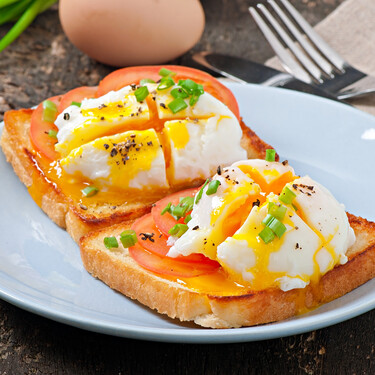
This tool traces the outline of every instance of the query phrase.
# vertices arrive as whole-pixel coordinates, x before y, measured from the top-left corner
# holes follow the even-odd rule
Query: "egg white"
[[[165,159],[156,133],[154,129],[140,131],[130,131],[118,134],[113,136],[103,137],[91,142],[87,143],[71,152],[68,156],[60,161],[61,166],[69,175],[82,174],[88,178],[99,187],[115,187],[120,189],[133,188],[138,189],[158,187],[159,188],[168,188],[169,185],[167,181]],[[131,145],[128,150],[127,146]]]

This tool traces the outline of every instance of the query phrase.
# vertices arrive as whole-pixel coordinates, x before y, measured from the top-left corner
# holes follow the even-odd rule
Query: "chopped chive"
[[[271,207],[269,204],[268,209],[268,213],[270,214],[280,221],[284,219],[287,209],[285,206],[277,205],[278,204],[273,204]],[[271,201],[270,203],[272,203]]]
[[[172,206],[171,209],[171,213],[173,217],[177,220],[178,220],[192,210],[194,203],[194,198],[192,197],[183,197],[185,198],[180,198],[180,203],[176,206]]]
[[[107,249],[118,248],[119,245],[117,240],[116,237],[112,236],[113,237],[105,237],[103,243],[104,241],[104,244]]]
[[[209,195],[215,194],[217,192],[218,188],[221,184],[219,180],[214,180],[210,182],[207,189],[206,194]]]
[[[184,222],[186,224],[192,219],[191,214],[189,214],[185,217]]]
[[[81,107],[81,102],[72,101],[71,104],[72,105],[79,107]]]
[[[292,207],[293,207],[295,211],[298,211],[298,207],[292,203]]]
[[[180,200],[179,204],[175,206],[170,203],[172,202],[169,202],[165,208],[161,211],[161,215],[163,215],[167,212],[168,212],[177,220],[178,220],[186,215],[186,213],[192,210],[194,202],[194,197],[183,197],[185,198],[180,198]]]
[[[185,101],[181,98],[177,98],[168,104],[168,107],[174,114],[188,107],[188,106]]]
[[[163,215],[167,212],[171,213],[171,207],[172,205],[170,201],[165,208],[164,206],[164,208],[161,212],[161,215]]]
[[[203,85],[197,83],[189,79],[185,80],[180,80],[177,84],[183,89],[191,96],[189,102],[190,106],[192,106],[196,104],[199,98],[204,92],[204,90]]]
[[[180,237],[188,230],[188,226],[185,224],[181,224],[179,223],[175,225],[168,231],[169,234],[173,236]]]
[[[165,68],[161,68],[159,71],[159,75],[163,77],[172,76],[170,75],[175,75],[176,73],[169,70]]]
[[[194,202],[194,197],[183,197],[185,198],[180,198],[180,200],[179,205],[183,206],[187,206],[188,207],[188,211],[192,210]]]
[[[276,151],[273,149],[267,149],[266,151],[266,155],[265,160],[270,162],[274,162],[275,160]]]
[[[175,88],[171,90],[170,94],[171,94],[173,98],[180,98],[184,99],[189,97],[189,95],[183,88],[179,87],[180,88]]]
[[[292,191],[286,186],[285,186],[282,191],[279,197],[279,200],[284,203],[287,204],[291,204],[294,199],[296,196],[296,194]]]
[[[141,102],[148,96],[149,92],[147,86],[141,86],[134,92],[134,96],[135,95],[138,102]]]
[[[270,212],[271,208],[276,204],[273,202],[269,202],[268,205],[268,212]]]
[[[286,227],[282,222],[275,218],[273,218],[269,224],[266,226],[268,227],[277,235],[280,239],[285,232],[286,230]]]
[[[140,80],[140,86],[143,86],[147,83],[155,83],[155,81],[151,79],[145,78],[147,79],[144,79]]]
[[[80,191],[85,195],[83,196],[89,197],[93,196],[99,192],[99,189],[94,186],[88,186]]]
[[[52,130],[52,129],[48,131],[48,136],[55,139],[57,138],[57,132],[56,130]]]
[[[58,111],[57,107],[55,103],[49,100],[45,100],[43,103],[43,121],[49,122],[53,123],[55,120],[57,116]]]
[[[195,204],[198,204],[201,199],[203,194],[203,190],[208,183],[209,181],[209,179],[207,179],[202,187],[197,194],[195,200]]]
[[[258,234],[259,236],[264,242],[266,244],[270,243],[275,238],[275,234],[273,232],[270,228],[266,226],[262,231]]]
[[[266,226],[269,226],[270,223],[274,218],[275,217],[270,214],[267,214],[265,218],[263,219],[262,224]]]
[[[120,235],[120,240],[125,249],[135,245],[136,244],[138,240],[136,232],[133,230],[124,230]]]
[[[190,106],[192,106],[196,104],[199,98],[204,92],[203,86],[199,84],[197,84],[197,86],[194,90],[189,102]]]
[[[43,100],[43,109],[49,109],[55,111],[57,111],[57,105],[53,102],[49,100],[45,100],[44,102]]]
[[[195,92],[193,91],[198,88],[198,84],[195,82],[189,79],[185,79],[187,80],[180,80],[178,83],[179,86],[183,88],[187,91],[189,95],[191,95]]]
[[[163,77],[160,81],[159,86],[158,84],[157,90],[164,90],[174,85],[175,83],[173,79],[169,77]]]
[[[176,219],[177,220],[182,217],[184,217],[187,212],[188,207],[186,206],[182,206],[178,205],[176,206],[175,206],[171,209],[172,217],[173,215]]]
[[[204,94],[204,90],[203,85],[199,84],[197,84],[197,86],[194,91],[194,94],[199,96],[203,94]]]
[[[194,106],[197,102],[199,98],[200,97],[196,95],[192,95],[190,98],[189,103],[190,106]]]

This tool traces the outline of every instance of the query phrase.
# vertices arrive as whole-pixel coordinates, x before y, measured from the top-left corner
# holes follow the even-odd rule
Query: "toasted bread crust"
[[[254,159],[258,158],[260,159],[264,159],[266,155],[266,150],[273,148],[273,147],[266,143],[256,135],[256,133],[252,130],[244,123],[241,118],[240,124],[243,134],[241,141],[241,147],[247,150],[247,159]],[[277,153],[275,157],[276,162],[280,159]]]
[[[42,170],[34,158],[35,150],[29,137],[31,116],[34,110],[27,109],[7,111],[4,120],[5,125],[1,136],[0,143],[7,160],[13,167],[14,171],[26,187],[38,192],[33,198],[45,213],[58,225],[67,230],[77,243],[82,236],[90,231],[95,230],[138,217],[150,211],[152,205],[140,202],[136,203],[127,203],[114,207],[109,204],[95,206],[83,207],[72,201],[56,186],[48,181],[45,177]],[[241,121],[241,127],[243,131],[241,146],[246,149],[249,158],[263,158],[269,145],[264,142]],[[198,186],[202,181],[192,181],[192,186]]]
[[[124,251],[107,250],[103,244],[103,237],[114,235],[130,227],[131,222],[124,223],[86,235],[80,241],[81,256],[86,270],[103,281],[112,288],[133,299],[137,300],[147,306],[171,317],[186,321],[191,320],[204,327],[219,328],[225,328],[257,325],[285,319],[306,311],[346,294],[375,276],[375,223],[369,222],[365,219],[348,214],[349,221],[356,234],[356,242],[347,252],[349,260],[346,264],[337,266],[322,277],[318,283],[302,289],[296,289],[284,292],[279,289],[271,289],[239,296],[228,296],[222,297],[197,293],[177,283],[151,273],[141,267]]]

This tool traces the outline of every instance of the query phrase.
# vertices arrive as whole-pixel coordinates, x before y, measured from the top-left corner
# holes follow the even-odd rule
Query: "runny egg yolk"
[[[187,121],[185,120],[180,120],[176,121],[170,121],[166,124],[165,129],[166,134],[168,135],[171,142],[173,142],[173,146],[178,150],[184,148],[189,141],[189,133],[187,127]]]
[[[291,171],[289,171],[282,173],[276,169],[265,169],[261,172],[255,168],[251,166],[247,165],[238,166],[242,171],[250,176],[260,187],[263,192],[267,194],[272,193],[279,194],[285,185],[287,183],[293,180],[295,177]]]
[[[103,105],[98,107],[82,109],[81,113],[84,117],[88,117],[92,118],[92,122],[97,121],[110,120],[108,121],[118,120],[119,117],[128,117],[134,110],[133,106],[129,105],[125,100],[129,100],[129,96],[124,98],[124,101],[119,101],[106,104],[108,105]]]

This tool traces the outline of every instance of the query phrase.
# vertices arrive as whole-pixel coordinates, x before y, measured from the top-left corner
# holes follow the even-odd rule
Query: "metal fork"
[[[277,15],[277,19],[264,4],[260,3],[255,7],[250,7],[249,11],[286,70],[297,78],[307,83],[314,84],[334,95],[339,99],[347,99],[375,92],[375,78],[364,73],[351,66],[323,40],[292,5],[286,0],[280,0],[282,7],[274,0],[268,0],[269,8]],[[298,44],[289,36],[293,35]]]

